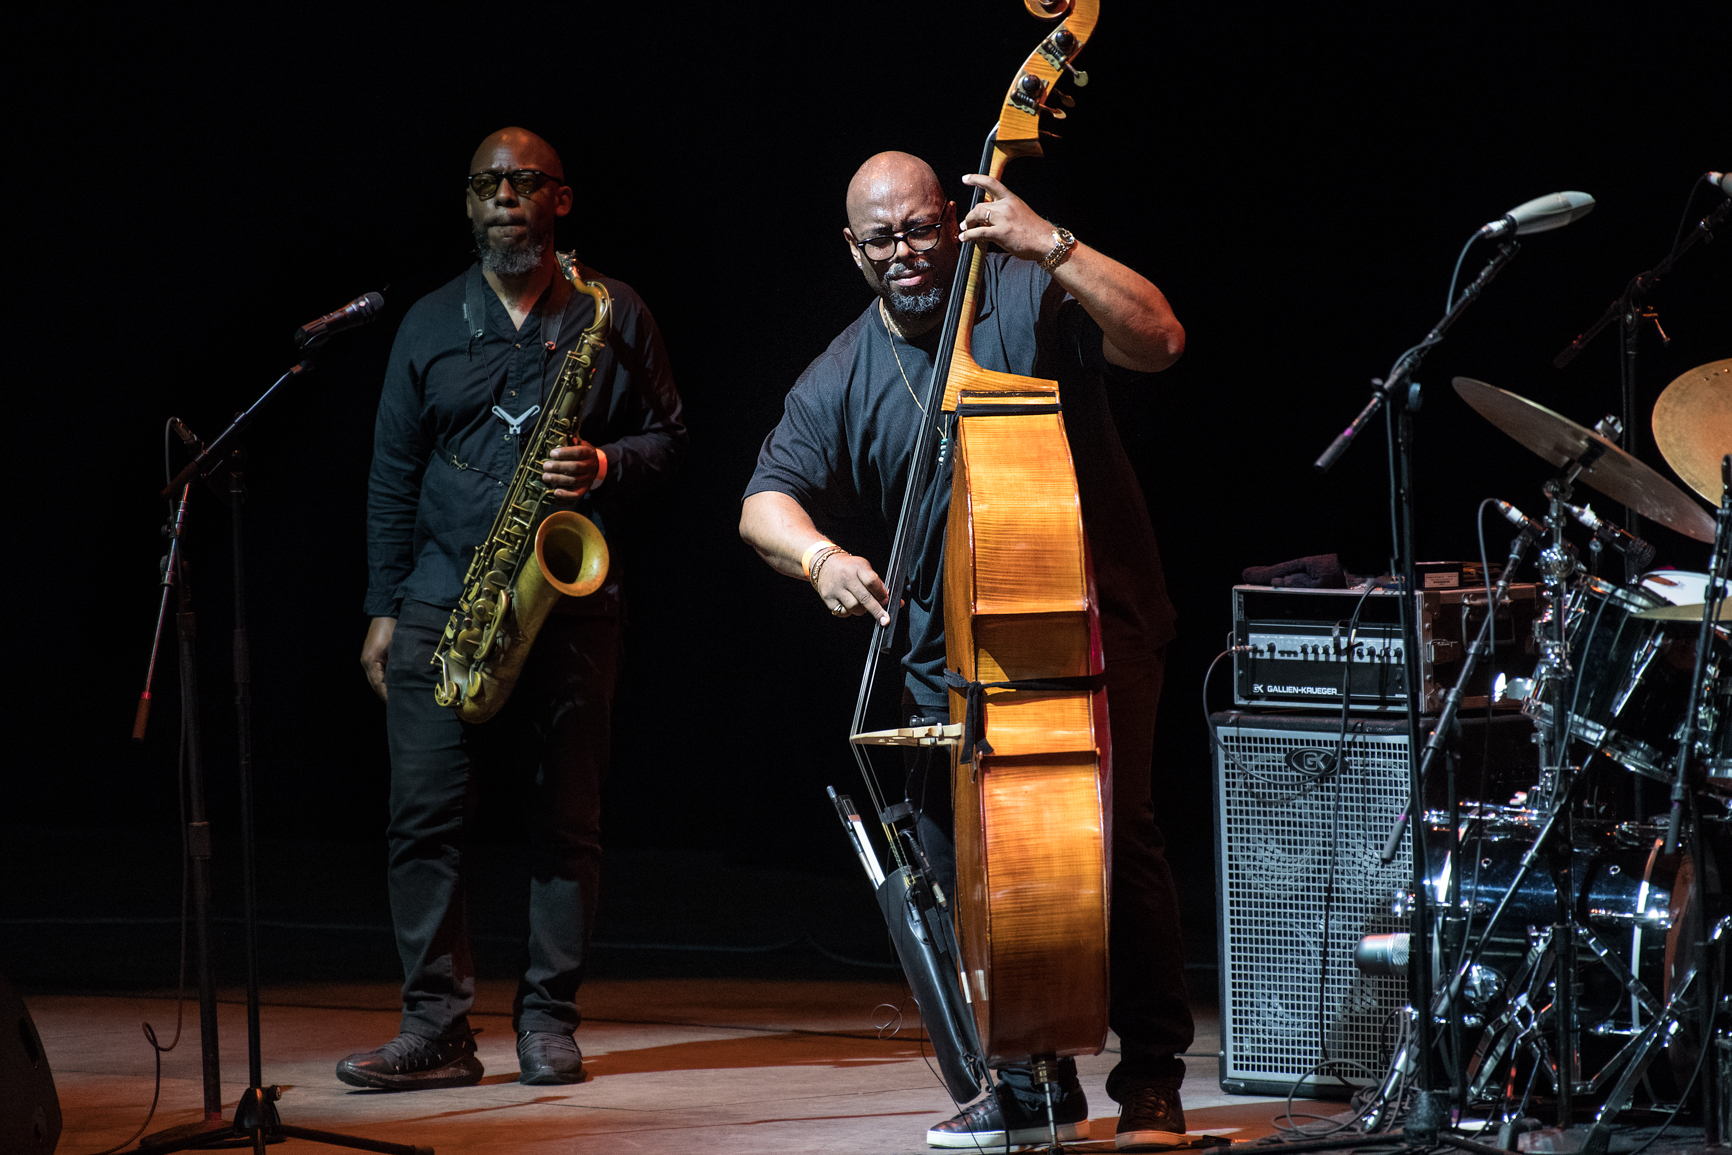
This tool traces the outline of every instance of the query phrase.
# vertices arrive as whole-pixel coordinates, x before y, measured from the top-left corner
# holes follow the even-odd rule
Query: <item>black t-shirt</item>
[[[1145,378],[1104,361],[1099,326],[1036,265],[1001,253],[987,256],[972,350],[975,361],[988,370],[1057,380],[1093,559],[1107,660],[1147,656],[1172,638],[1174,613],[1165,592],[1160,559],[1144,498],[1113,423],[1107,389]],[[765,440],[747,494],[778,491],[795,499],[826,533],[837,534],[853,521],[866,519],[894,531],[939,338],[937,329],[910,343],[890,333],[875,301],[804,372],[786,398],[784,418]],[[939,709],[946,700],[941,592],[942,518],[938,518],[910,579],[907,612],[909,647],[904,663],[908,688],[922,708]],[[887,559],[871,559],[881,572]]]

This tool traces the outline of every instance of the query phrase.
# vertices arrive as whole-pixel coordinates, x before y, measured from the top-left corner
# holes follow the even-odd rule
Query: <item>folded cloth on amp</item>
[[[1348,583],[1337,554],[1331,553],[1286,561],[1273,566],[1249,567],[1242,571],[1242,580],[1245,584],[1278,588],[1302,588],[1345,589]]]

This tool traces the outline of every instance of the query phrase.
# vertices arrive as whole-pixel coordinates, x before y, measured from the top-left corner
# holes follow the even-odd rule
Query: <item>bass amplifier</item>
[[[1232,588],[1234,703],[1245,706],[1341,709],[1344,693],[1352,709],[1398,712],[1405,708],[1406,684],[1398,592],[1378,589],[1365,596],[1358,590],[1290,589],[1240,585]],[[1420,643],[1421,711],[1437,712],[1459,675],[1466,650],[1483,626],[1487,598],[1483,587],[1421,590],[1416,596]],[[1463,709],[1483,709],[1499,678],[1529,677],[1537,661],[1533,637],[1537,585],[1513,583],[1497,615],[1492,652],[1479,662],[1464,695]],[[1349,650],[1348,626],[1363,595],[1364,602]],[[1516,709],[1519,701],[1495,702],[1498,708]]]
[[[1377,856],[1408,795],[1408,738],[1405,719],[1350,718],[1342,765],[1335,765],[1340,719],[1316,714],[1230,711],[1211,715],[1214,748],[1221,1041],[1220,1086],[1226,1093],[1336,1097],[1378,1080],[1388,1063],[1398,1015],[1407,1002],[1405,978],[1363,976],[1352,961],[1353,949],[1364,935],[1409,930],[1409,919],[1392,914],[1392,896],[1411,887],[1411,834],[1404,836],[1398,856],[1386,867]],[[1463,715],[1457,793],[1500,801],[1538,777],[1532,722],[1518,713],[1487,717]],[[1445,777],[1438,766],[1427,788],[1441,806]],[[1324,1075],[1316,1070],[1326,1057],[1332,1062]]]

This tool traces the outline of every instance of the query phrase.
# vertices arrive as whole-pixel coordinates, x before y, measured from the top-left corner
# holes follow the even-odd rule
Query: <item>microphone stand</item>
[[[1699,241],[1711,241],[1712,230],[1723,222],[1732,206],[1732,200],[1726,200],[1699,220],[1694,228],[1677,242],[1665,258],[1656,266],[1635,276],[1592,326],[1580,334],[1554,358],[1553,365],[1559,369],[1566,368],[1592,340],[1615,320],[1619,322],[1621,342],[1620,365],[1620,383],[1623,427],[1626,433],[1624,448],[1639,458],[1639,438],[1637,434],[1637,372],[1640,323],[1652,318],[1664,342],[1669,344],[1656,312],[1644,306],[1644,299],[1671,270],[1677,261]],[[1642,537],[1641,519],[1635,508],[1625,505],[1623,524],[1633,536]],[[1638,574],[1626,556],[1626,578],[1633,581]]]
[[[145,686],[137,708],[132,736],[135,743],[144,741],[162,636],[173,599],[178,650],[181,734],[185,779],[184,788],[177,773],[176,790],[185,790],[185,826],[183,833],[195,928],[195,964],[198,988],[204,1120],[181,1129],[189,1133],[204,1133],[220,1127],[222,1119],[222,1093],[213,952],[211,833],[207,816],[198,695],[196,619],[186,554],[192,486],[184,483],[169,522],[163,527],[170,540],[169,552],[162,560],[162,596]]]
[[[238,437],[283,384],[312,368],[310,354],[324,339],[317,337],[305,344],[303,358],[276,381],[213,442],[179,473],[169,487],[189,486],[192,479],[226,470],[231,521],[234,594],[233,666],[237,727],[248,1039],[249,1085],[240,1097],[231,1125],[220,1127],[220,1087],[213,1117],[207,1077],[206,1122],[148,1135],[130,1155],[162,1155],[181,1150],[249,1144],[257,1155],[265,1155],[266,1144],[294,1138],[387,1155],[433,1155],[431,1147],[388,1142],[282,1123],[275,1105],[280,1089],[263,1085],[257,938],[257,881],[253,813],[250,658],[246,621],[243,511],[245,494]],[[215,1070],[214,1004],[208,1026],[207,1072]]]
[[[1313,464],[1320,473],[1329,469],[1379,410],[1384,412],[1387,435],[1390,509],[1394,552],[1390,571],[1401,578],[1400,607],[1408,741],[1409,806],[1414,808],[1423,797],[1419,758],[1420,671],[1416,592],[1418,585],[1413,533],[1417,516],[1412,465],[1413,415],[1421,404],[1420,388],[1411,378],[1423,358],[1519,250],[1519,242],[1512,239],[1499,245],[1497,253],[1453,302],[1424,340],[1401,355],[1385,379],[1374,381],[1375,391],[1360,413]],[[1406,1127],[1407,1141],[1422,1145],[1433,1144],[1448,1122],[1447,1095],[1436,1091],[1434,1074],[1430,925],[1426,856],[1419,825],[1414,823],[1411,843],[1413,904],[1411,913],[1410,999],[1420,1013],[1415,1016],[1413,1051],[1416,1059],[1417,1097]]]

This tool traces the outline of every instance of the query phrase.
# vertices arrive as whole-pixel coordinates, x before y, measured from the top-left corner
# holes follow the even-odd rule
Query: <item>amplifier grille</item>
[[[1350,720],[1343,770],[1319,782],[1304,772],[1335,755],[1340,719],[1269,717],[1233,712],[1213,716],[1222,749],[1215,751],[1221,976],[1222,1088],[1230,1092],[1272,1094],[1340,1088],[1337,1078],[1305,1077],[1325,1056],[1319,1044],[1319,982],[1324,956],[1323,1021],[1329,1059],[1357,1062],[1364,1070],[1341,1073],[1355,1086],[1375,1081],[1388,1061],[1395,1014],[1406,1002],[1405,979],[1363,977],[1352,962],[1352,950],[1363,935],[1408,929],[1390,913],[1390,899],[1410,878],[1409,841],[1389,867],[1379,863],[1378,852],[1407,796],[1407,739],[1404,722]],[[1335,868],[1333,903],[1327,901],[1330,860]]]

